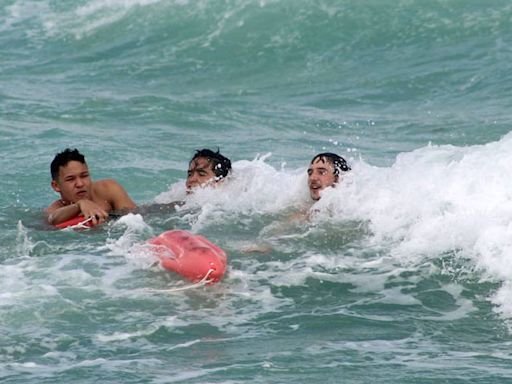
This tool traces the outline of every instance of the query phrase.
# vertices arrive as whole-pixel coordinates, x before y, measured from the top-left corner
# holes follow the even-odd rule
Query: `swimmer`
[[[317,201],[321,198],[321,194],[324,189],[330,187],[335,187],[340,180],[342,172],[347,172],[351,170],[344,158],[334,153],[319,153],[311,161],[307,171],[308,177],[308,184],[311,200]]]
[[[89,170],[84,157],[77,149],[67,149],[57,154],[51,164],[51,186],[61,197],[52,203],[46,210],[48,222],[52,225],[59,224],[80,215],[91,220],[93,225],[104,222],[109,217],[109,213],[123,211],[129,211],[135,209],[136,205],[121,185],[113,179],[108,179],[92,181]]]
[[[209,149],[196,150],[196,151],[189,163],[185,185],[187,195],[191,195],[194,189],[212,186],[216,186],[223,181],[230,174],[232,169],[230,160],[226,157],[222,155],[219,151],[215,152]],[[185,205],[186,201],[174,201],[170,203],[154,203],[137,208],[137,212],[143,214],[166,213],[175,212],[178,207]]]
[[[298,223],[303,223],[309,221],[311,213],[315,212],[314,205],[321,197],[321,193],[327,188],[334,187],[341,181],[342,173],[347,172],[351,170],[345,159],[338,155],[333,153],[318,153],[311,161],[307,171],[308,177],[308,185],[311,201],[290,214],[285,221],[276,222],[267,227],[266,231],[271,232],[273,237],[291,230],[295,230]],[[273,248],[271,244],[266,241],[246,246],[241,251],[248,253],[269,253]]]
[[[216,153],[209,149],[203,149],[195,151],[196,152],[190,161],[187,173],[186,185],[187,193],[192,193],[193,189],[199,187],[214,186],[223,181],[228,176],[231,171],[231,161],[220,153],[218,149]]]

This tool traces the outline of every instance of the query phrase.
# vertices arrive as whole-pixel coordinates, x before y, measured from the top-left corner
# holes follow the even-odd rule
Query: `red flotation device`
[[[92,220],[90,220],[86,219],[83,215],[80,215],[73,218],[58,224],[55,224],[55,227],[62,229],[70,227],[79,225],[82,227],[92,227],[93,225]]]
[[[227,265],[227,257],[225,252],[220,248],[202,236],[193,234],[183,230],[173,230],[164,232],[158,236],[151,239],[147,242],[154,246],[153,250],[159,258],[163,268],[173,271],[194,282],[198,282],[204,279],[209,282],[218,282],[224,275]]]

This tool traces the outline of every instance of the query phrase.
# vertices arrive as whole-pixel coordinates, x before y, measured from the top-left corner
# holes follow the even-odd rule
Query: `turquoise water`
[[[512,5],[507,1],[435,1],[233,0],[229,1],[145,0],[2,0],[0,7],[0,238],[0,378],[3,383],[279,383],[288,382],[367,383],[512,383],[512,192],[511,75]],[[233,160],[233,177],[221,188],[197,192],[180,210],[131,215],[93,230],[79,232],[50,230],[43,222],[41,210],[57,197],[50,187],[49,165],[56,151],[75,146],[85,154],[94,179],[115,177],[139,204],[166,203],[184,198],[185,169],[196,148],[218,148]],[[169,293],[189,283],[159,268],[143,246],[148,238],[175,227],[203,234],[227,251],[230,265],[224,281],[213,286]],[[312,155],[322,151],[338,152],[349,160],[354,170],[310,208],[310,220],[290,222],[289,218],[299,207],[309,207],[305,170]],[[270,248],[268,253],[247,253],[247,247]]]

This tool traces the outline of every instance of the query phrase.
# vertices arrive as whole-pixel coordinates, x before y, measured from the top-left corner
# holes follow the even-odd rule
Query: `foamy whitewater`
[[[512,174],[510,80],[512,5],[507,1],[453,3],[442,1],[249,1],[78,0],[66,1],[5,0],[0,6],[0,190],[0,380],[4,383],[367,383],[502,383],[512,381]],[[45,223],[43,209],[59,196],[51,189],[49,166],[55,154],[68,147],[78,148],[86,157],[93,179],[115,178],[142,209],[90,230],[55,230]],[[218,284],[189,288],[190,282],[160,267],[146,240],[171,229],[184,229],[204,236],[227,251],[228,274]],[[233,173],[220,185],[185,194],[185,178],[189,160],[199,148],[218,149],[233,162]],[[318,202],[310,201],[306,170],[314,154],[329,151],[345,156],[352,168],[335,188],[327,188]]]

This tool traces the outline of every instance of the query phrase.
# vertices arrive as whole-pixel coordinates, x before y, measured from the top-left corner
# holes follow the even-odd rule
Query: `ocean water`
[[[0,1],[0,381],[5,384],[20,383],[501,383],[512,382],[512,71],[512,5],[509,1],[329,0],[4,0]],[[181,209],[132,214],[88,231],[53,230],[44,223],[42,210],[58,196],[50,187],[49,165],[54,155],[68,146],[83,151],[94,179],[116,178],[140,206],[186,199]],[[143,246],[148,238],[175,227],[202,234],[227,251],[229,268],[219,284],[180,291],[190,283],[161,268]],[[233,175],[224,185],[185,197],[184,182],[188,162],[196,148],[218,148],[233,161]],[[346,156],[353,170],[315,204],[309,202],[305,172],[312,156],[326,150]],[[307,218],[289,219],[302,209],[308,212]]]

